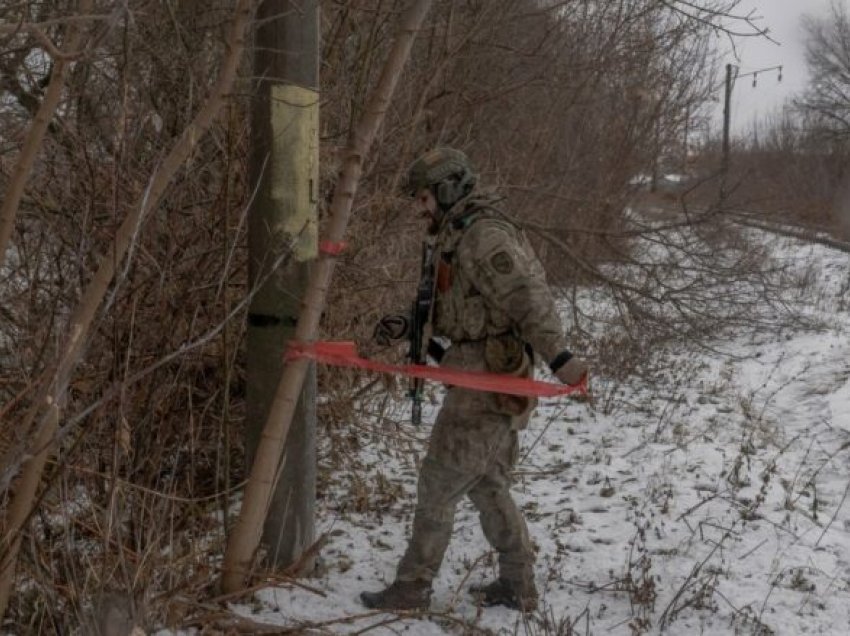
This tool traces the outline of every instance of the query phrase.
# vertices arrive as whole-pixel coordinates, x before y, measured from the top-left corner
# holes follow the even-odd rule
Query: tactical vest
[[[459,250],[463,249],[462,240],[468,230],[475,224],[483,222],[497,224],[515,236],[519,242],[526,242],[520,227],[497,209],[485,204],[478,205],[473,201],[468,204],[461,217],[447,222],[437,235],[435,252],[436,290],[433,329],[434,335],[446,337],[454,342],[475,341],[491,336],[503,335],[512,331],[512,323],[507,314],[489,305],[458,265]]]
[[[435,245],[436,292],[433,319],[433,334],[451,339],[453,344],[446,357],[446,364],[456,363],[473,370],[529,377],[533,374],[532,360],[524,342],[515,329],[511,319],[507,314],[486,301],[480,292],[459,265],[459,256],[464,247],[463,240],[470,228],[479,223],[496,224],[515,238],[518,246],[529,254],[534,255],[520,227],[501,212],[489,205],[470,202],[460,217],[449,221],[438,234]],[[517,430],[524,428],[536,403],[536,399],[490,392],[489,401],[491,411],[511,417],[511,427]],[[468,355],[460,354],[460,358],[452,360],[455,347],[464,343],[476,343],[471,345],[481,358],[471,361]]]

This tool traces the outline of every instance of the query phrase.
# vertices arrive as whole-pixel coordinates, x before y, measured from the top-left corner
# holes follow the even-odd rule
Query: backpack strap
[[[482,202],[471,202],[468,211],[451,221],[452,229],[457,230],[464,231],[470,227],[476,222],[483,219],[497,219],[506,223],[518,230],[522,231],[522,226],[514,219],[509,216],[500,209],[490,204]]]

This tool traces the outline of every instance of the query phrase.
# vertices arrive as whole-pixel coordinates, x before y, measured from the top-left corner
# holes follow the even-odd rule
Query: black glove
[[[588,366],[584,361],[576,357],[572,357],[554,373],[561,382],[569,386],[576,386],[587,377],[589,371]]]
[[[380,345],[387,346],[398,340],[405,338],[409,335],[410,321],[407,316],[400,314],[384,316],[376,325],[373,334],[373,339]]]

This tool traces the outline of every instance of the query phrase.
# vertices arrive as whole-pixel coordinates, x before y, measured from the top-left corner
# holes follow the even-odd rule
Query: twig
[[[731,535],[727,532],[714,546],[709,552],[703,560],[694,566],[688,576],[675,594],[662,613],[659,621],[659,625],[662,629],[667,625],[671,619],[670,613],[674,610],[674,606],[684,593],[688,587],[690,582],[697,576],[708,561],[713,557],[715,553],[722,545],[726,539]]]
[[[841,499],[833,514],[815,543],[815,547],[818,547],[821,541],[830,528],[844,504],[850,491],[850,481],[848,481]]]

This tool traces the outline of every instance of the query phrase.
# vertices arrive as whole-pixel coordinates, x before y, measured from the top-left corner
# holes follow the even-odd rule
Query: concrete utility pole
[[[271,496],[272,479],[276,471],[278,456],[285,445],[292,425],[298,399],[309,365],[306,359],[293,359],[286,365],[279,382],[245,490],[242,507],[236,525],[230,534],[222,565],[221,589],[226,594],[243,590],[249,581],[254,554],[261,541],[259,526],[266,515]],[[352,207],[363,171],[363,166],[390,105],[396,88],[409,58],[413,43],[431,6],[431,0],[414,0],[400,16],[397,31],[376,85],[363,107],[362,114],[351,132],[341,163],[341,168],[329,209],[329,218],[324,239],[333,245],[343,240],[351,215]],[[301,342],[312,342],[318,335],[320,321],[335,267],[335,259],[329,254],[323,254],[316,262],[311,274],[295,334]]]
[[[258,288],[249,308],[247,336],[247,400],[246,445],[248,464],[252,464],[281,374],[284,350],[294,333],[311,266],[318,256],[317,229],[319,67],[319,24],[317,0],[264,0],[259,7],[255,35],[254,77],[256,82],[251,115],[251,176],[258,189],[250,211],[248,236],[251,289]],[[280,568],[294,564],[314,540],[314,516],[316,481],[316,368],[310,367],[280,462],[274,492],[261,538],[270,564]]]

